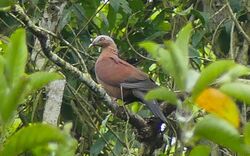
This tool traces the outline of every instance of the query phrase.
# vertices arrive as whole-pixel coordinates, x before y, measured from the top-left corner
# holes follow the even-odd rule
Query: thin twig
[[[235,24],[233,21],[232,23],[230,35],[230,46],[229,53],[229,57],[234,60],[235,59],[234,54],[234,30]]]
[[[68,84],[67,83],[67,87],[73,95],[80,105],[84,111],[87,111],[85,106],[83,106],[81,102],[78,99],[82,100],[92,111],[98,119],[99,121],[103,121],[103,120],[93,107],[91,104],[90,104],[79,94],[77,92],[73,87]],[[127,146],[120,138],[113,130],[109,125],[106,125],[107,127],[111,132],[124,147],[128,147]],[[88,111],[87,113],[89,114]]]
[[[130,41],[128,37],[128,28],[129,22],[128,20],[126,27],[125,31],[126,29],[126,34],[125,32],[126,36],[126,39],[131,49],[138,55],[143,58],[147,60],[153,61],[157,61],[151,58],[149,58],[139,53],[133,46]],[[136,14],[132,14],[134,15],[131,15],[129,19],[133,16]]]
[[[232,9],[229,4],[228,0],[226,0],[226,3],[228,4],[226,4],[230,15],[236,26],[243,35],[244,37],[248,42],[250,45],[250,38],[243,29],[239,23],[235,15],[234,14]]]
[[[104,4],[93,14],[82,28],[76,35],[73,39],[71,43],[69,44],[73,44],[73,43],[75,40],[80,34],[88,25],[91,21],[96,15],[97,14],[102,10],[109,1],[110,0],[106,0]]]

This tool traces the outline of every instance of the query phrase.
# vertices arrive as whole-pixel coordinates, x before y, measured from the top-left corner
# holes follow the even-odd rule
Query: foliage
[[[0,55],[1,60],[0,63],[1,64],[0,69],[1,88],[0,95],[1,101],[0,105],[1,133],[1,138],[3,138],[5,134],[5,129],[7,125],[13,121],[13,116],[19,104],[24,103],[29,94],[36,91],[41,88],[48,83],[54,80],[63,78],[62,76],[56,73],[41,72],[37,72],[30,74],[25,74],[25,69],[28,53],[26,45],[26,33],[24,29],[17,29],[11,36],[7,45],[1,45],[4,47],[2,50],[3,55]],[[0,151],[0,155],[4,155],[15,156],[28,150],[29,150],[38,155],[44,155],[44,150],[48,153],[55,153],[66,156],[74,154],[75,141],[65,132],[63,132],[57,128],[44,124],[33,124],[27,127],[24,127],[6,139],[5,143],[1,147]],[[56,148],[52,148],[52,146],[56,146]],[[62,153],[60,152],[65,151]]]
[[[249,138],[250,134],[248,105],[250,104],[249,97],[249,68],[245,65],[249,64],[249,47],[248,42],[228,11],[228,5],[234,11],[236,19],[246,34],[250,34],[249,6],[246,1],[241,0],[237,1],[229,0],[223,1],[215,0],[212,4],[208,1],[188,0],[184,1],[176,0],[172,1],[114,0],[107,1],[95,0],[72,0],[67,2],[66,7],[58,24],[57,37],[52,39],[52,50],[66,61],[78,68],[84,70],[83,64],[79,64],[79,54],[86,65],[91,77],[95,77],[93,67],[99,52],[95,49],[88,49],[91,39],[100,34],[106,34],[113,37],[118,46],[120,57],[137,66],[147,73],[160,87],[151,91],[146,96],[147,100],[155,99],[176,105],[177,110],[168,116],[171,124],[180,135],[176,136],[168,126],[165,134],[168,139],[166,148],[162,147],[157,154],[162,155],[205,155],[225,153],[244,155],[249,155]],[[46,125],[33,123],[42,121],[41,116],[46,98],[41,88],[50,81],[62,78],[58,74],[38,71],[35,63],[37,58],[31,58],[32,51],[37,50],[34,35],[28,30],[26,40],[24,29],[19,29],[14,33],[12,32],[22,25],[12,16],[11,7],[14,3],[21,5],[34,23],[39,23],[45,9],[49,5],[49,1],[0,1],[0,14],[0,48],[0,96],[1,142],[5,142],[6,149],[2,148],[2,153],[15,145],[19,148],[15,152],[32,152],[35,156],[42,152],[66,154],[68,149],[70,155],[74,152],[75,143],[68,133]],[[103,105],[103,101],[95,95],[83,84],[64,69],[60,69],[67,79],[60,120],[61,125],[68,121],[73,121],[73,127],[71,132],[78,141],[78,146],[76,151],[77,155],[139,155],[142,149],[131,126],[127,123],[118,119]],[[143,117],[150,117],[151,113],[136,101],[130,105],[126,105],[127,108]],[[42,129],[45,131],[35,140],[24,140],[29,132],[35,132],[28,138],[36,138],[36,133]],[[48,60],[42,69],[47,71],[54,65]],[[66,45],[64,39],[77,49],[78,54]],[[67,145],[67,139],[72,141]],[[13,33],[10,38],[6,37]],[[25,123],[30,126],[24,127]],[[26,46],[27,39],[28,51]]]

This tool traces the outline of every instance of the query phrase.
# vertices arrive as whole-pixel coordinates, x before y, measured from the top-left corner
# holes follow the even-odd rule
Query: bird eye
[[[104,41],[105,39],[106,38],[102,37],[98,40],[100,41]]]

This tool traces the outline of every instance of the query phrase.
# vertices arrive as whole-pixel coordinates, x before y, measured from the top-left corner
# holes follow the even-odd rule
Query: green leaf
[[[243,65],[237,64],[235,66],[228,70],[230,71],[227,72],[223,75],[217,80],[217,83],[223,83],[230,82],[235,80],[239,77],[245,75],[249,75],[250,73],[250,69]]]
[[[87,18],[85,17],[89,18],[93,15],[99,6],[100,2],[100,0],[81,0],[81,3],[85,5],[83,5],[81,6],[85,9],[84,10],[85,15],[84,16],[80,15],[84,18]],[[77,2],[76,4],[78,4]]]
[[[143,4],[142,0],[134,0],[132,1],[128,1],[129,3],[129,5],[132,10],[132,12],[136,12],[141,11],[145,9],[144,6],[144,2]]]
[[[108,132],[104,134],[101,138],[97,139],[95,143],[90,147],[90,154],[91,156],[95,156],[99,155],[101,151],[102,151],[106,144],[105,140],[110,140],[114,137],[112,133],[108,131]]]
[[[118,13],[118,11],[120,7],[120,1],[118,0],[110,0],[110,4],[116,13],[117,11]]]
[[[41,72],[35,72],[37,73],[32,73],[32,74],[28,76],[30,80],[29,84],[31,91],[33,91],[37,90],[41,88],[50,82],[58,79],[62,79],[63,77],[63,76],[57,73]]]
[[[23,128],[16,133],[7,140],[0,152],[0,155],[5,156],[16,156],[25,151],[33,149],[40,146],[47,146],[48,144],[49,143],[66,144],[68,140],[68,136],[60,130],[57,128],[49,125],[41,124],[35,124],[30,126]],[[66,145],[64,148],[68,148]]]
[[[15,82],[24,74],[27,57],[28,51],[27,53],[26,39],[25,30],[21,28],[22,29],[18,29],[11,35],[10,40],[10,44],[9,42],[8,47],[5,55],[6,63],[6,72],[7,80],[11,85]]]
[[[0,9],[3,8],[8,7],[14,4],[14,0],[0,0]]]
[[[189,49],[188,47],[192,29],[192,27],[191,23],[189,23],[184,27],[182,28],[178,34],[178,36],[175,43],[176,43],[177,47],[179,48],[182,55],[182,61],[184,61],[184,65],[188,65],[188,49]]]
[[[192,11],[191,9],[191,12],[195,17],[200,19],[201,23],[205,26],[207,26],[208,21],[209,23],[209,18],[210,16],[208,12],[201,12],[197,10],[193,9]]]
[[[188,156],[210,156],[211,148],[208,146],[203,145],[199,145],[195,147],[194,147],[190,153],[190,155]]]
[[[112,30],[114,28],[116,21],[116,15],[117,15],[113,8],[111,7],[109,7],[109,9],[107,17],[109,24],[109,30]]]
[[[153,58],[157,59],[159,55],[158,56],[159,51],[164,51],[164,53],[168,53],[167,52],[164,48],[163,50],[163,46],[154,42],[150,41],[144,41],[140,43],[139,42],[139,46],[147,50],[147,52],[151,54]]]
[[[201,72],[200,76],[195,85],[192,92],[192,98],[195,99],[201,91],[210,85],[220,76],[234,66],[235,66],[235,63],[233,61],[229,60],[219,60],[221,61],[217,61],[209,65]]]
[[[186,90],[187,92],[191,92],[200,75],[200,73],[192,69],[190,69],[189,71],[188,69],[187,77],[186,86]]]
[[[177,97],[175,93],[164,87],[161,87],[154,89],[148,92],[145,97],[146,100],[155,100],[153,99],[163,100],[171,103],[172,104],[177,104]]]
[[[127,13],[125,14],[130,14],[131,12],[131,8],[130,10],[129,3],[125,0],[117,0],[120,1],[120,5],[123,10],[123,12]]]
[[[116,13],[117,11],[118,13],[119,8],[121,7],[126,14],[130,14],[131,12],[131,8],[130,10],[129,3],[125,0],[110,0],[110,4]]]
[[[113,152],[118,156],[118,155],[122,155],[123,147],[123,146],[119,140],[117,139],[116,138],[114,149],[113,147]]]
[[[142,105],[137,102],[134,102],[130,104],[131,106],[131,110],[132,112],[137,113],[139,110],[141,106]]]
[[[246,104],[250,104],[250,85],[241,83],[239,82],[233,82],[231,83],[227,83],[221,86],[220,89],[223,92],[228,95],[244,102],[246,102]]]
[[[0,54],[0,83],[1,81],[0,86],[0,97],[2,104],[4,100],[5,99],[8,88],[7,87],[6,76],[5,78],[4,71],[5,60]]]
[[[24,92],[25,92],[26,87],[28,83],[28,78],[23,76],[16,82],[12,88],[10,88],[6,95],[5,100],[1,102],[0,108],[0,112],[1,118],[4,122],[8,121],[11,117],[13,113],[16,109],[16,108],[21,100],[22,100]]]
[[[153,58],[156,58],[166,72],[167,72],[173,77],[177,84],[180,89],[184,89],[185,88],[186,80],[188,65],[185,65],[182,56],[183,58],[182,53],[178,47],[177,48],[176,44],[170,41],[165,44],[168,46],[169,50],[164,49],[162,46],[162,45],[152,42],[148,41],[144,41],[139,44],[139,46],[144,48],[151,54]]]
[[[200,30],[196,31],[193,35],[191,41],[192,39],[192,44],[194,47],[198,47],[200,43],[202,40],[202,39],[204,36],[206,32],[205,30]]]
[[[165,44],[168,48],[169,49],[168,53],[169,53],[171,58],[170,58],[172,61],[168,63],[170,64],[171,63],[173,64],[169,66],[171,67],[172,65],[173,69],[169,68],[172,70],[168,72],[173,76],[176,83],[178,87],[178,88],[182,90],[186,88],[186,83],[188,67],[188,58],[186,53],[181,50],[178,45],[170,41],[167,42],[165,42]],[[165,58],[169,60],[169,58]],[[168,57],[167,55],[164,56]],[[164,64],[163,65],[164,67]]]
[[[243,144],[243,140],[242,140],[240,135],[236,128],[234,128],[231,124],[224,120],[211,115],[209,115],[199,122],[197,124],[195,128],[195,135],[208,139],[220,145],[228,148],[232,150],[233,151],[238,152],[242,154],[250,154],[250,148]]]
[[[247,123],[244,128],[244,140],[247,145],[250,145],[250,123]]]

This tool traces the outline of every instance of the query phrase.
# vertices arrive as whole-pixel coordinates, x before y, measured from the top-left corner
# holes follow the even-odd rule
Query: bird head
[[[114,41],[111,37],[104,35],[100,35],[96,37],[90,45],[90,47],[93,46],[98,46],[103,48],[111,45],[115,45]]]

